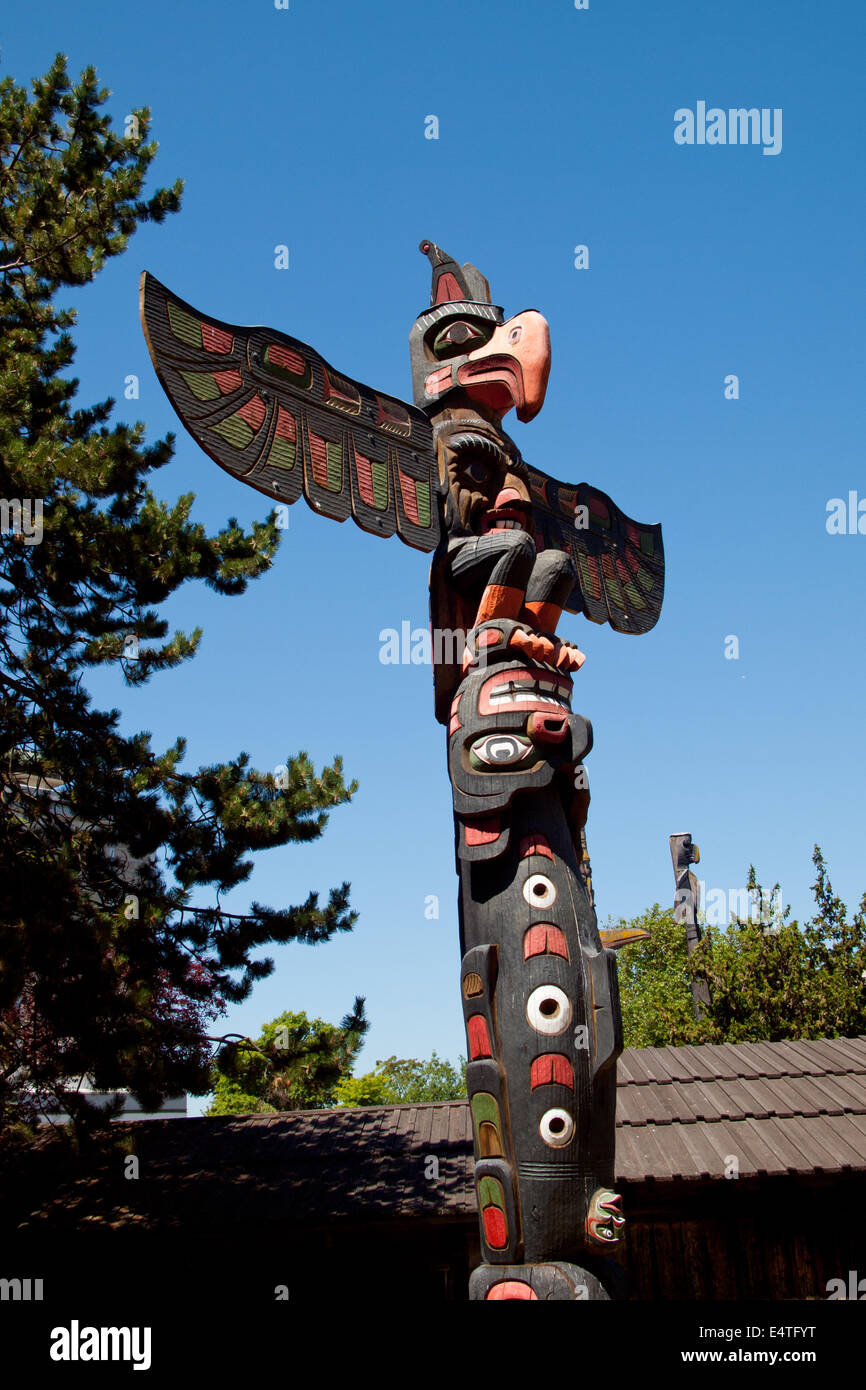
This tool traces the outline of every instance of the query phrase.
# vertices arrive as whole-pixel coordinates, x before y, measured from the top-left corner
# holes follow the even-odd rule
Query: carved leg
[[[524,614],[533,625],[544,632],[554,634],[564,606],[568,599],[576,580],[576,574],[571,557],[560,551],[549,550],[537,555],[527,587]]]
[[[484,585],[473,627],[494,618],[517,618],[522,611],[527,586],[537,559],[533,539],[523,530],[497,530],[479,537],[460,542],[452,551],[451,570],[454,583],[460,589],[471,589],[477,594],[480,584]]]

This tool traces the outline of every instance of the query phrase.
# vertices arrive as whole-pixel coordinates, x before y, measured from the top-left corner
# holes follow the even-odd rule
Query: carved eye
[[[517,325],[511,329],[508,336],[508,341],[511,346],[517,343],[522,335],[522,325]]]
[[[536,1032],[546,1035],[558,1035],[567,1029],[571,1020],[572,1012],[571,1003],[564,991],[556,985],[541,985],[533,990],[526,1003],[526,1015],[530,1024]]]
[[[557,896],[557,891],[555,886],[549,878],[542,874],[535,874],[529,876],[523,886],[523,895],[525,900],[529,905],[541,908],[545,908],[555,903]]]
[[[491,335],[480,327],[462,320],[450,324],[439,332],[433,341],[432,350],[437,359],[443,359],[468,352],[487,341]]]
[[[529,759],[535,760],[536,752],[535,746],[530,738],[517,734],[503,733],[485,736],[473,743],[470,749],[470,761],[473,767],[488,766],[497,766],[522,763]]]
[[[544,1113],[539,1122],[539,1131],[544,1142],[553,1148],[564,1147],[569,1143],[573,1137],[575,1127],[573,1117],[566,1110],[559,1108],[552,1108]]]
[[[473,481],[483,485],[490,477],[490,469],[488,465],[475,461],[464,466],[464,474]]]

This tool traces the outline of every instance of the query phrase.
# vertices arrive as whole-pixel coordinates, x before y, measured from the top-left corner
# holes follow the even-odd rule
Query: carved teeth
[[[551,681],[542,682],[505,684],[492,690],[489,697],[491,705],[495,704],[499,706],[526,703],[548,705],[558,710],[570,711],[570,697],[560,686]]]

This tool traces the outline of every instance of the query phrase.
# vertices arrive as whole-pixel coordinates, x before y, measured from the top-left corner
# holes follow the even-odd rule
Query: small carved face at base
[[[593,1241],[600,1244],[614,1243],[620,1239],[620,1228],[626,1223],[620,1209],[621,1197],[609,1189],[599,1189],[593,1194],[589,1206],[585,1226],[588,1237]]]

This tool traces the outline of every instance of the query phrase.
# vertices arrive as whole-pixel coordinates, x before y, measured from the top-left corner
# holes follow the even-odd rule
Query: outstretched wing
[[[386,538],[396,532],[405,543],[424,552],[434,550],[440,535],[439,483],[430,423],[421,411],[339,374],[312,348],[276,330],[232,326],[204,316],[145,271],[141,278],[141,318],[154,368],[180,420],[202,449],[226,471],[276,500],[292,504],[303,494],[315,511],[342,523],[350,514],[362,529]]]
[[[639,634],[652,629],[660,614],[664,590],[664,557],[660,524],[651,526],[632,521],[603,492],[586,484],[564,485],[527,464],[531,484],[538,550],[554,547],[571,553],[579,579],[565,607],[573,613],[582,612],[595,623],[609,622],[617,632]]]

